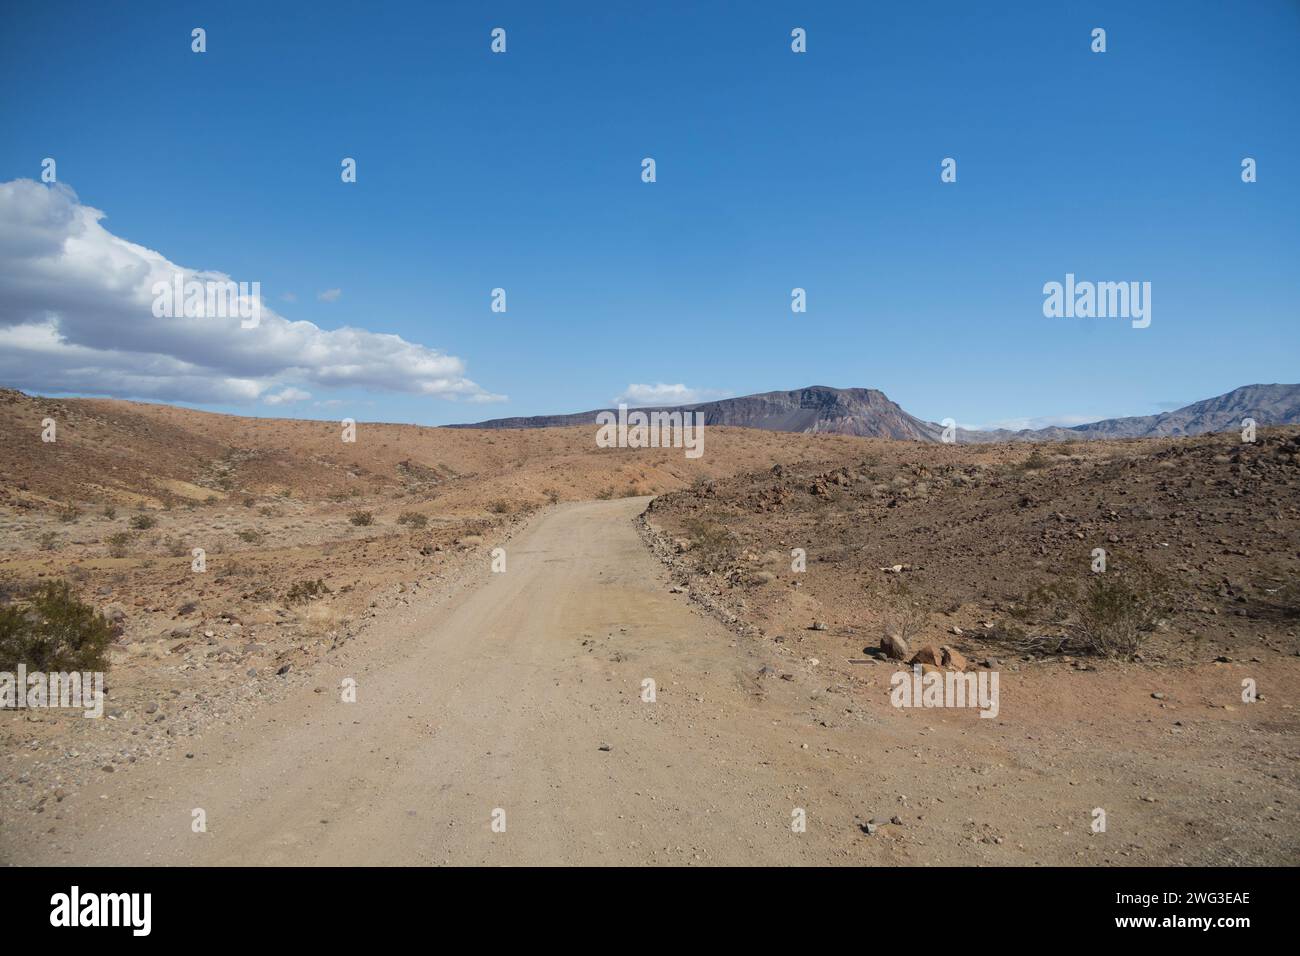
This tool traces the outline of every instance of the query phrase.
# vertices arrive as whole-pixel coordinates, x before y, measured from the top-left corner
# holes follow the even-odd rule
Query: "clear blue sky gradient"
[[[327,395],[362,403],[360,418],[433,424],[600,407],[633,383],[676,383],[739,394],[816,384],[877,387],[917,416],[979,425],[1024,415],[1105,417],[1150,413],[1255,382],[1300,381],[1300,5],[1292,0],[1071,3],[530,3],[308,3],[5,3],[0,42],[0,179],[39,178],[42,157],[57,157],[59,179],[108,215],[104,226],[181,264],[260,281],[269,303],[288,318],[397,334],[466,359],[468,376],[509,403],[476,406],[395,393]],[[1142,331],[1121,320],[1044,318],[1042,285],[1070,271],[1082,279],[1151,281],[1153,324]],[[320,407],[259,405],[218,410],[330,418]],[[489,30],[508,30],[508,54],[489,53]],[[490,289],[507,288],[508,314],[489,312]],[[358,159],[358,183],[340,183],[341,157]],[[191,27],[207,28],[208,53],[190,53]],[[790,313],[793,286],[808,289],[808,314]],[[958,159],[958,183],[940,183],[940,160]],[[790,30],[807,28],[809,53],[791,53]],[[1108,53],[1090,53],[1090,29],[1107,29]],[[1242,157],[1257,158],[1259,182],[1241,183]],[[640,182],[642,157],[657,159],[658,183]],[[317,302],[318,291],[338,287],[339,302]]]

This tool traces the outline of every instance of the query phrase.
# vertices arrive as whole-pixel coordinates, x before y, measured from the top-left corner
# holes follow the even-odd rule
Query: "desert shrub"
[[[162,546],[164,550],[169,556],[174,557],[188,556],[190,553],[190,549],[185,541],[178,539],[174,539],[169,536],[162,539]]]
[[[553,505],[559,501],[560,495],[558,491],[552,488],[550,489],[546,489],[545,493],[547,501]]]
[[[74,523],[81,515],[81,510],[74,505],[68,504],[61,507],[57,510],[57,516],[60,521],[64,523]]]
[[[138,530],[145,530],[153,528],[156,524],[156,520],[152,515],[146,514],[136,514],[130,519],[129,524],[131,528]]]
[[[105,540],[108,551],[110,557],[118,558],[125,557],[132,541],[132,536],[129,532],[121,531],[108,536]]]
[[[1016,466],[1017,470],[1024,471],[1040,470],[1048,467],[1050,463],[1038,447],[1035,447],[1027,458]]]
[[[374,522],[374,517],[372,512],[359,510],[349,513],[349,519],[350,523],[356,526],[371,526]]]
[[[262,537],[261,533],[252,529],[242,529],[235,534],[238,538],[246,543],[255,544],[261,541]]]
[[[488,504],[487,509],[490,512],[496,514],[508,514],[512,509],[510,503],[503,499],[497,499]]]
[[[882,635],[888,635],[900,639],[910,646],[916,645],[925,632],[929,624],[928,616],[919,603],[908,599],[907,589],[900,589],[893,606],[884,612],[882,623]]]
[[[246,508],[250,508],[255,505],[256,501],[253,497],[245,497],[242,502],[243,506]]]
[[[62,672],[83,670],[104,671],[108,669],[108,647],[113,637],[113,629],[109,621],[90,606],[77,600],[67,581],[45,581],[21,603],[12,603],[0,609],[0,670],[13,672],[21,662],[31,671]]]
[[[399,524],[404,524],[408,525],[413,529],[420,529],[425,527],[428,523],[428,519],[426,515],[412,511],[408,511],[402,513],[397,520]]]
[[[269,506],[263,506],[258,508],[258,514],[264,517],[271,517],[276,514],[275,509]]]
[[[1168,579],[1141,562],[1129,561],[1121,564],[1113,559],[1105,572],[1090,573],[1086,579],[1061,580],[1036,586],[1013,615],[1022,623],[1046,623],[1057,632],[1055,636],[1030,635],[1022,628],[1012,628],[1018,643],[1031,652],[1118,657],[1130,657],[1140,651],[1160,620],[1171,614],[1173,605]]]
[[[116,509],[112,504],[104,506],[102,514],[104,518],[111,520],[116,517]]]
[[[688,522],[686,530],[691,543],[690,551],[694,556],[699,569],[706,572],[723,570],[735,561],[735,543],[729,531],[721,524],[701,519],[692,519]]]
[[[59,542],[59,537],[54,531],[45,531],[39,537],[38,542],[41,551],[52,551],[56,550]]]
[[[284,595],[284,602],[287,606],[307,603],[332,592],[322,579],[318,578],[314,580],[306,579],[295,582]]]

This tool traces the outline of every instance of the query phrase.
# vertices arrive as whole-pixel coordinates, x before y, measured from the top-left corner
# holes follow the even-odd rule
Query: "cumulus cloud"
[[[728,393],[710,389],[691,388],[683,384],[670,384],[658,383],[653,385],[647,384],[631,384],[614,400],[618,403],[624,403],[630,406],[650,406],[695,404],[723,397]]]
[[[0,380],[10,386],[48,392],[74,392],[197,403],[287,401],[304,386],[385,390],[476,402],[503,401],[466,377],[464,360],[396,336],[354,328],[324,330],[310,322],[285,319],[259,299],[261,320],[254,328],[242,328],[240,316],[154,316],[155,283],[172,284],[179,273],[182,282],[231,282],[226,274],[178,266],[155,251],[113,235],[100,224],[106,214],[84,204],[65,186],[17,180],[0,184]]]
[[[304,401],[312,398],[310,393],[294,387],[287,387],[279,392],[265,395],[263,400],[266,404],[274,405],[294,403]]]

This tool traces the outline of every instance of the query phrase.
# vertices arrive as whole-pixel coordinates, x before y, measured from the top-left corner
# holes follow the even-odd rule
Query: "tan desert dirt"
[[[1044,446],[947,446],[711,428],[699,461],[672,450],[594,449],[592,428],[488,433],[361,423],[356,444],[340,443],[338,424],[241,419],[125,402],[51,401],[4,392],[0,580],[15,594],[42,578],[62,577],[120,622],[103,721],[52,711],[0,712],[0,860],[10,863],[370,863],[1295,864],[1300,840],[1296,717],[1296,432],[1268,432],[1251,448],[1222,437]],[[1134,661],[1026,652],[1015,640],[1053,626],[1021,611],[1034,582],[1084,574],[1093,546],[1152,562],[1175,580],[1171,605]],[[874,654],[884,630],[905,619],[913,647],[933,642],[1000,676],[1000,712],[893,707],[888,692],[893,665]],[[42,417],[61,422],[57,443],[39,442]],[[189,546],[207,548],[208,571],[192,572]],[[807,549],[807,572],[790,571],[792,547]],[[126,533],[124,556],[108,555],[108,535]],[[1091,832],[1094,808],[1106,810],[1107,832]],[[491,550],[506,552],[506,573],[491,572]],[[1241,701],[1245,678],[1258,683],[1259,701]],[[357,702],[343,701],[343,679],[357,680]],[[407,511],[425,515],[424,527],[397,521]]]
[[[1284,754],[1271,753],[1266,740],[1278,732],[1264,708],[1209,715],[1198,705],[1212,681],[1178,681],[1106,668],[1066,682],[1043,670],[1009,682],[1001,719],[985,720],[972,713],[898,712],[882,688],[829,683],[818,667],[784,647],[740,640],[668,587],[664,571],[638,538],[632,521],[645,499],[561,505],[514,538],[507,573],[491,575],[444,607],[413,603],[343,649],[318,674],[320,693],[306,686],[192,742],[192,758],[177,754],[89,782],[64,798],[38,825],[5,826],[3,848],[9,862],[224,864],[485,863],[1061,863],[1246,862],[1284,859],[1294,852],[1295,806],[1280,804]],[[1152,700],[1145,715],[1097,705],[1107,695],[1143,696],[1148,686],[1165,687],[1190,724],[1184,736],[1169,735],[1170,713]],[[1109,808],[1109,832],[1093,835],[1088,827],[1093,806]],[[357,680],[357,703],[343,703],[338,689],[345,676]],[[792,812],[806,811],[807,833],[791,832]],[[657,684],[654,703],[641,699],[646,677]],[[193,833],[194,810],[204,811],[207,832]],[[505,812],[505,833],[490,826],[497,810]]]

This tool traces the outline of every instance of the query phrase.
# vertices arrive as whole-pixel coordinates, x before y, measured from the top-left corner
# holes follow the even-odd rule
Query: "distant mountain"
[[[972,441],[992,441],[1088,439],[1120,439],[1125,438],[1187,436],[1240,429],[1243,418],[1253,418],[1259,426],[1300,424],[1300,384],[1256,384],[1241,387],[1222,395],[1195,403],[1173,411],[1152,415],[1111,419],[1070,427],[1052,427],[1034,430],[1008,431],[961,432],[962,439]]]
[[[933,442],[941,440],[942,426],[913,417],[877,389],[815,387],[772,392],[690,405],[645,407],[643,411],[690,411],[703,413],[705,425],[737,426],[776,431],[837,434]],[[1109,419],[1079,426],[1021,430],[957,431],[960,442],[1037,441],[1183,436],[1239,429],[1243,418],[1253,418],[1259,426],[1300,424],[1300,384],[1258,384],[1240,387],[1228,393],[1172,411],[1154,415]],[[507,418],[447,427],[497,429],[539,428],[594,424],[600,408],[586,412],[561,415]]]
[[[924,441],[939,441],[942,428],[909,415],[880,391],[860,388],[840,389],[822,386],[812,386],[804,389],[771,392],[689,405],[644,407],[640,411],[689,411],[703,413],[705,425],[746,427],[772,431],[839,434]],[[477,423],[447,427],[500,429],[557,427],[594,424],[600,408],[588,412],[560,415],[496,419]]]

